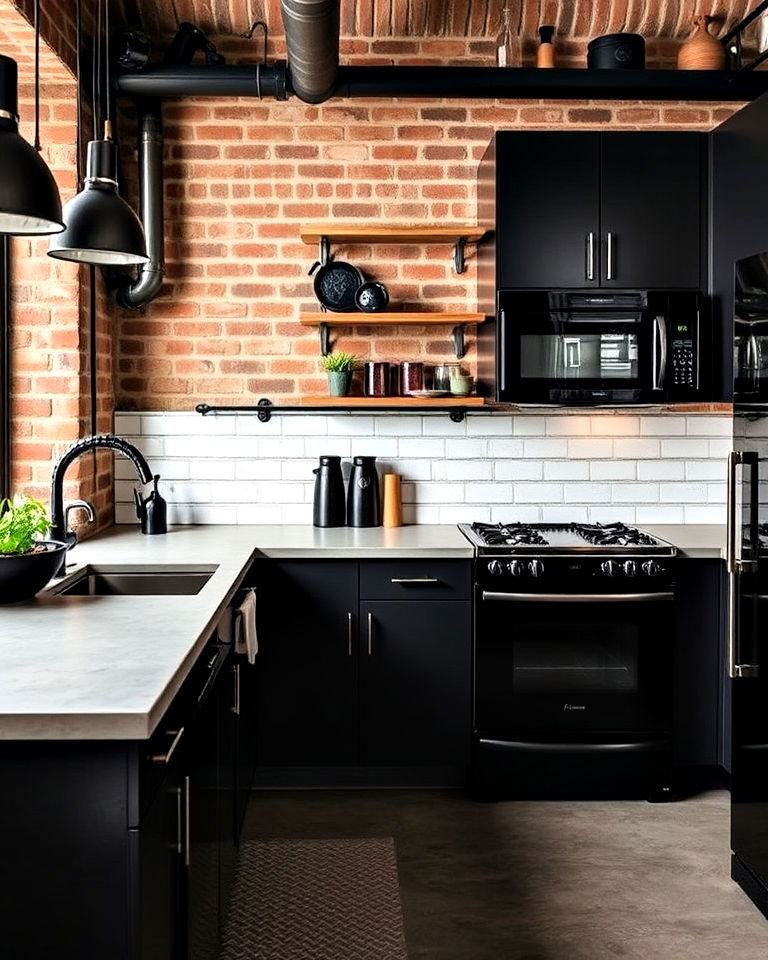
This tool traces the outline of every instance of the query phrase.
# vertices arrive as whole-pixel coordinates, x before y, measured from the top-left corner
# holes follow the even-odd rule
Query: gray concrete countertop
[[[454,525],[363,529],[319,529],[309,526],[209,526],[173,528],[166,536],[143,536],[133,527],[116,527],[76,547],[69,555],[68,579],[74,577],[87,564],[128,567],[145,565],[218,567],[197,596],[55,596],[50,589],[29,602],[0,607],[0,739],[141,739],[150,736],[215,628],[221,611],[231,600],[253,557],[292,558],[399,558],[418,557],[471,558],[472,548]]]
[[[678,549],[678,554],[685,557],[696,558],[725,559],[726,529],[724,525],[706,524],[638,524],[641,528],[654,535],[675,545]]]

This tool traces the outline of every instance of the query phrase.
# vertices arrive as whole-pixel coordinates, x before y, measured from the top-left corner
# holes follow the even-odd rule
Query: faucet
[[[54,466],[51,490],[51,538],[67,544],[68,549],[75,545],[77,538],[75,533],[68,530],[68,520],[70,511],[77,509],[85,509],[89,522],[93,522],[96,517],[93,507],[88,501],[80,500],[72,501],[65,506],[63,500],[63,486],[65,473],[72,462],[88,451],[104,448],[115,450],[133,462],[143,483],[150,483],[153,479],[153,474],[144,456],[134,445],[122,438],[109,434],[104,434],[86,437],[73,443],[63,454]],[[66,560],[62,558],[61,566],[54,576],[62,575]]]

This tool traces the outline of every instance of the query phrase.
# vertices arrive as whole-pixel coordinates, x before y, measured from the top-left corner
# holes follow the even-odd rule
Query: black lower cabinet
[[[471,716],[469,679],[471,670],[470,646],[471,626],[470,604],[462,601],[365,601],[361,602],[360,709],[360,762],[367,766],[465,766],[469,760]]]
[[[245,656],[236,656],[234,665],[236,690],[236,721],[234,823],[235,839],[239,838],[245,815],[256,768],[257,755],[258,715],[258,673],[260,665],[258,656],[254,664],[249,664]]]

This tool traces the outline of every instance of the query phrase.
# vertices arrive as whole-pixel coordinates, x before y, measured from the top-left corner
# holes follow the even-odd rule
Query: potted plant
[[[330,396],[342,397],[347,395],[350,388],[352,375],[357,358],[355,354],[339,351],[323,357],[321,363],[328,376]]]
[[[42,539],[51,526],[44,503],[22,495],[17,495],[12,498],[0,501],[0,604],[28,600],[45,587],[57,569],[67,548],[67,544]]]

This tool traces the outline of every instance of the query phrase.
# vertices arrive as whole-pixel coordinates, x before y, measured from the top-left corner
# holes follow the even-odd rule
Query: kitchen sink
[[[216,566],[190,566],[169,568],[160,566],[144,567],[129,567],[88,565],[72,580],[63,586],[52,591],[55,595],[70,596],[92,596],[125,595],[147,596],[154,595],[197,595],[216,570]]]

